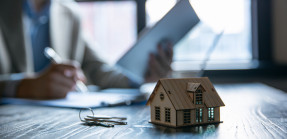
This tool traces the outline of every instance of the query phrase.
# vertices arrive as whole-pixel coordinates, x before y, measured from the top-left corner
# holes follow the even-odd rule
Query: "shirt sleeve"
[[[24,77],[24,74],[20,73],[16,74],[6,75],[1,75],[0,78],[1,76],[0,87],[1,97],[16,97],[17,90],[20,82],[21,82]]]
[[[4,86],[3,88],[2,97],[16,97],[16,94],[18,86],[21,81],[22,80],[13,80],[11,81],[6,81],[2,84],[5,84],[2,86]]]
[[[132,88],[139,88],[142,83],[136,82],[137,81],[130,79],[132,78],[128,78],[129,80],[129,86]]]

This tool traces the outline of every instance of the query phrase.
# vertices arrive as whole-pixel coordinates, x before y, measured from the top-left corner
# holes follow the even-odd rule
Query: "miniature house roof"
[[[188,82],[187,85],[187,91],[194,92],[196,91],[201,84],[199,83]]]
[[[160,79],[157,83],[157,84],[150,97],[147,103],[147,105],[149,105],[153,99],[155,95],[157,88],[161,85],[162,85],[171,102],[175,108],[176,110],[189,109],[193,109],[195,108],[195,104],[193,104],[192,100],[189,96],[187,89],[188,84],[199,87],[201,84],[206,91],[203,95],[204,103],[207,107],[214,107],[225,106],[225,105],[216,91],[213,85],[207,77],[203,77],[201,78],[191,78],[171,79]],[[195,83],[193,84],[190,83]]]

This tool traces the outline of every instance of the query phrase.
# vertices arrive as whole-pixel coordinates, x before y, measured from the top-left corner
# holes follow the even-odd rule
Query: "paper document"
[[[18,99],[20,98],[3,98],[1,99],[1,103],[16,104],[35,105],[48,106],[58,107],[77,108],[86,108],[90,107],[92,108],[109,106],[118,105],[128,105],[132,103],[133,102],[141,102],[146,100],[147,99],[147,95],[138,91],[138,89],[127,89],[123,90],[119,89],[108,89],[108,90],[101,92],[94,92],[85,94],[74,92],[69,93],[66,98],[62,99],[44,100]],[[124,90],[129,90],[127,91]]]
[[[149,30],[144,33],[129,51],[118,60],[116,64],[118,67],[123,68],[126,73],[135,81],[140,82],[140,83],[144,81],[144,77],[149,58],[149,54],[152,53],[156,54],[157,50],[157,45],[162,41],[167,40],[174,44],[175,44],[184,37],[186,33],[190,31],[199,21],[199,19],[193,8],[189,2],[189,0],[180,0],[168,13]]]

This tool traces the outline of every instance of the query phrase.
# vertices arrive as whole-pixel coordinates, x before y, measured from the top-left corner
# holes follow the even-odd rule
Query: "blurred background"
[[[203,61],[214,40],[220,33],[223,33],[218,43],[214,49],[210,54],[209,59],[206,65],[204,75],[209,77],[216,82],[259,81],[287,90],[286,84],[287,46],[287,40],[286,36],[287,32],[287,1],[279,0],[189,0],[201,20],[199,24],[188,33],[179,43],[175,44],[174,53],[174,57],[172,67],[174,71],[174,77],[189,77],[194,75],[194,71],[201,70]],[[148,29],[155,25],[179,0],[76,0],[80,6],[81,15],[85,34],[96,44],[95,47],[102,55],[108,63],[113,64],[128,50],[129,50],[140,36],[140,32]]]

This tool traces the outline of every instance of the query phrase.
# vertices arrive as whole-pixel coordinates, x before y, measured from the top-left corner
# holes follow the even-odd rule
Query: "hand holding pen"
[[[78,68],[78,71],[74,74],[78,75],[76,79],[76,90],[79,92],[85,93],[89,91],[88,90],[86,86],[83,82],[83,80],[85,80],[85,79],[84,75],[80,69],[80,67],[79,66],[75,66]],[[43,54],[47,55],[45,56],[52,60],[52,62],[56,64],[60,64],[64,62],[63,61],[62,59],[52,48],[46,47],[45,49],[45,53]],[[84,76],[84,79],[83,78]]]
[[[66,97],[67,93],[76,89],[77,89],[82,92],[85,89],[79,90],[78,83],[80,81],[84,81],[85,79],[84,75],[82,74],[79,66],[73,62],[67,63],[63,63],[63,62],[59,64],[52,64],[47,70],[43,72],[38,75],[21,80],[18,87],[16,97],[26,98],[39,99],[49,99],[62,98]]]

